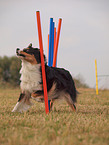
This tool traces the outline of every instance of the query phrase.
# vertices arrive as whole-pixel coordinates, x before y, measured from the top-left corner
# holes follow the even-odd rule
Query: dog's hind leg
[[[13,112],[22,112],[20,113],[25,112],[31,107],[31,105],[30,99],[29,95],[25,95],[24,93],[21,93],[17,103],[12,111]]]
[[[73,111],[76,111],[76,107],[75,104],[74,104],[72,99],[70,95],[68,94],[66,94],[65,97],[66,102],[67,102]]]
[[[52,110],[54,102],[55,102],[55,99],[51,99],[50,102],[50,110]]]

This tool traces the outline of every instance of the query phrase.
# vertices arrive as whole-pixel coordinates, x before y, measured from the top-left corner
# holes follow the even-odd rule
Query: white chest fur
[[[41,77],[40,68],[40,64],[33,65],[25,61],[22,61],[22,67],[20,71],[21,75],[20,81],[21,79],[21,83],[20,85],[23,92],[28,91],[29,93],[33,93],[32,92],[42,89],[40,87]]]

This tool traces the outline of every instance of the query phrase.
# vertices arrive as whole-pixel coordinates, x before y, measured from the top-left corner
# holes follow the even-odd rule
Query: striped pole
[[[40,50],[41,60],[42,74],[43,85],[44,93],[45,107],[46,114],[48,114],[49,113],[48,102],[47,87],[46,81],[45,66],[44,60],[43,49],[42,35],[41,28],[40,13],[39,11],[36,12],[37,24],[38,31],[39,41],[39,46]]]

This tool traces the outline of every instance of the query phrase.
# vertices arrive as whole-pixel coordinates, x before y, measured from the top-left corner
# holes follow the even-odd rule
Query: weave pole
[[[48,102],[47,87],[46,79],[45,70],[44,56],[43,53],[43,48],[42,35],[41,28],[40,13],[39,11],[36,11],[37,25],[38,30],[39,44],[40,52],[41,60],[42,74],[43,86],[44,94],[45,108],[46,114],[50,113],[49,112]]]
[[[48,55],[49,53],[48,58],[48,66],[51,66],[55,67],[56,67],[57,55],[57,53],[59,41],[60,32],[62,19],[59,19],[58,27],[57,38],[56,35],[56,29],[54,21],[53,23],[53,18],[50,18],[50,29],[48,37]],[[51,101],[48,101],[49,107],[49,112],[50,110],[50,106],[52,109],[53,103],[52,99]],[[53,60],[55,64],[54,65],[54,66],[53,65]],[[54,60],[55,58],[55,62]]]
[[[52,49],[51,56],[51,67],[53,65],[53,61],[54,49],[54,21],[52,24],[52,42],[51,51]]]
[[[54,27],[54,47],[55,49],[56,39],[56,27]]]
[[[48,45],[48,54],[49,52],[48,59],[48,66],[50,66],[51,67],[53,63],[53,59],[54,49],[54,25],[53,18],[50,18],[50,27],[49,32]],[[49,110],[50,112],[50,100],[48,100]]]
[[[95,69],[96,81],[96,95],[98,95],[98,80],[97,67],[97,62],[95,58]]]
[[[48,62],[48,66],[52,66],[53,56],[53,50],[54,52],[53,43],[54,45],[53,40],[54,42],[53,37],[54,39],[53,34],[53,24],[54,26],[53,22],[53,18],[50,18],[50,24],[49,37],[49,51]]]
[[[54,50],[54,54],[53,63],[53,67],[55,67],[56,66],[57,54],[58,49],[59,39],[61,27],[62,19],[60,17],[58,24],[58,28],[57,33],[56,42]]]

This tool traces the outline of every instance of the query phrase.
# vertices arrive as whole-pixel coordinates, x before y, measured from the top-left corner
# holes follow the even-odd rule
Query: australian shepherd
[[[24,112],[28,110],[31,106],[32,104],[29,99],[33,99],[37,101],[42,102],[44,101],[42,78],[41,62],[40,55],[40,50],[37,48],[33,48],[31,43],[28,47],[21,50],[18,47],[16,50],[17,57],[20,58],[22,62],[22,66],[20,71],[21,75],[21,79],[20,77],[21,82],[20,85],[21,89],[21,93],[17,103],[12,111],[13,112]],[[77,99],[77,93],[74,82],[70,73],[66,70],[62,68],[50,67],[47,64],[45,55],[44,54],[45,68],[46,77],[47,85],[48,99],[53,101],[53,102],[57,99],[65,99],[71,108],[71,109],[75,111],[76,109],[75,103]]]

